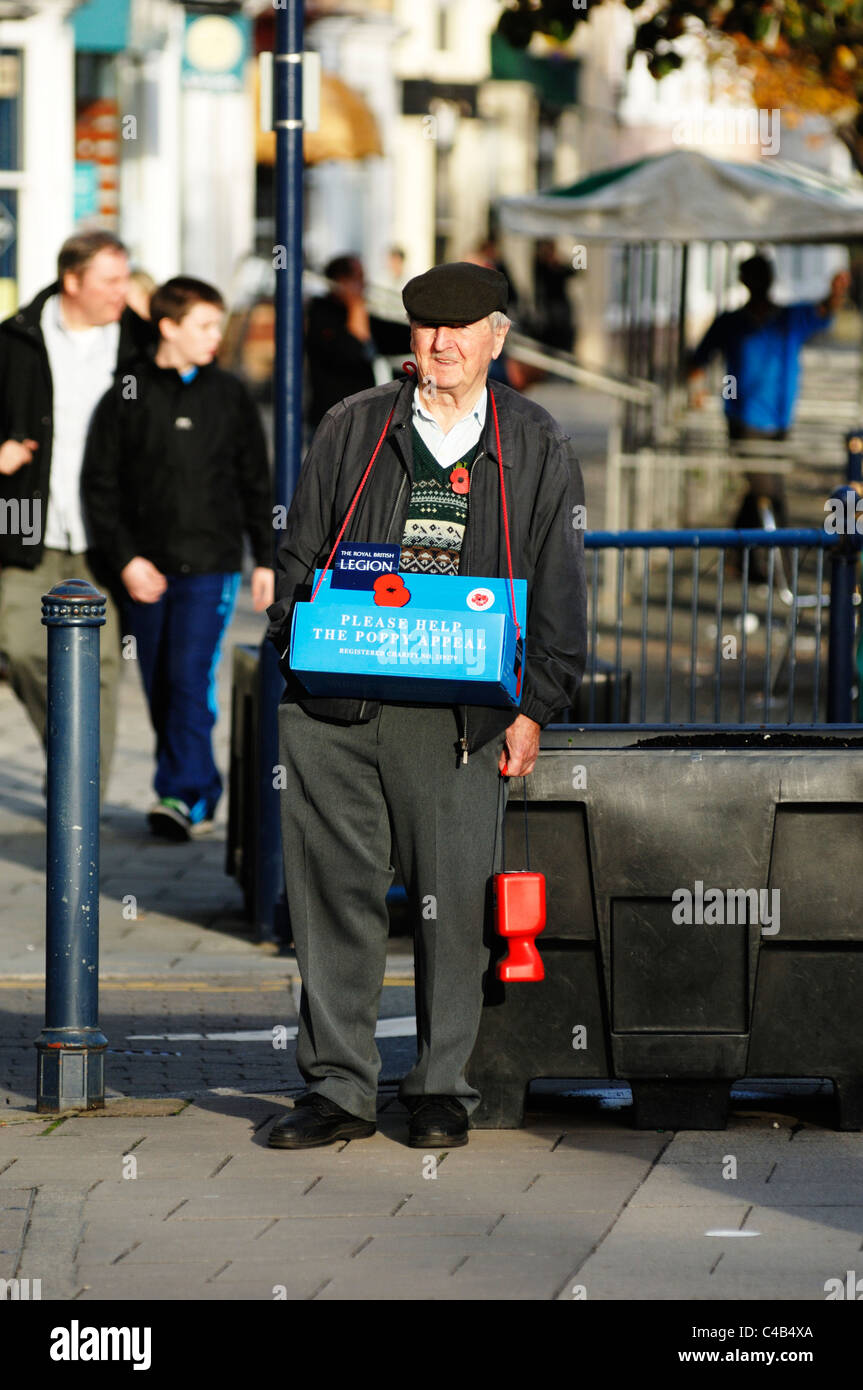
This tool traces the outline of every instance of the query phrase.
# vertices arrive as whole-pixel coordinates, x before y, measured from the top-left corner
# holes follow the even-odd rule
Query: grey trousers
[[[288,905],[303,986],[296,1062],[309,1087],[362,1118],[375,1119],[380,1056],[374,1038],[388,942],[388,916],[385,897],[393,877],[391,849],[394,842],[414,913],[418,1060],[399,1087],[402,1101],[426,1094],[457,1096],[470,1113],[480,1100],[463,1075],[478,1033],[482,1004],[482,976],[490,957],[484,935],[488,882],[499,860],[500,777],[496,767],[504,738],[495,739],[459,766],[456,754],[456,726],[452,709],[385,705],[370,723],[345,726],[311,718],[297,704],[279,706],[280,755],[287,783],[281,794],[281,816]]]
[[[105,588],[96,581],[83,554],[71,555],[67,552],[45,548],[40,564],[33,570],[10,566],[0,571],[0,647],[9,657],[11,684],[14,692],[23,704],[41,742],[45,743],[47,694],[47,630],[41,623],[41,597],[57,584],[72,577],[87,580],[103,593]],[[106,623],[100,630],[100,778],[103,798],[108,781],[115,739],[117,708],[117,685],[120,668],[120,624],[115,604],[106,593]]]

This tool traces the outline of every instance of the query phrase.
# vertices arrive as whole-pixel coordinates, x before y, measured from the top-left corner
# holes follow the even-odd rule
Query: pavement
[[[524,1129],[472,1132],[467,1148],[427,1153],[409,1148],[396,1089],[414,1054],[412,958],[404,940],[392,937],[378,1032],[382,1062],[378,1134],[369,1139],[302,1153],[268,1150],[266,1133],[303,1087],[293,1057],[300,983],[293,955],[253,939],[238,886],[224,874],[225,807],[211,837],[180,845],[152,840],[145,822],[152,772],[152,737],[133,662],[122,679],[118,747],[102,823],[100,1022],[108,1037],[105,1110],[58,1119],[35,1113],[36,1050],[43,1009],[45,856],[42,752],[7,684],[0,689],[0,1279],[39,1280],[42,1300],[371,1300],[675,1302],[825,1301],[827,1280],[863,1276],[863,1134],[834,1131],[829,1082],[749,1082],[736,1090],[729,1127],[723,1133],[635,1130],[627,1087],[612,1082],[535,1084]],[[263,628],[244,587],[220,671],[220,707],[227,708],[232,643],[259,640]],[[217,757],[226,767],[229,730],[224,716],[217,729]]]

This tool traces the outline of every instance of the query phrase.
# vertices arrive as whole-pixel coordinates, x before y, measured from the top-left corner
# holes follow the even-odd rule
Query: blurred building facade
[[[390,245],[404,248],[408,275],[436,261],[470,255],[495,228],[494,207],[497,197],[571,183],[599,169],[685,145],[733,160],[779,156],[844,175],[851,169],[848,154],[823,120],[779,124],[781,113],[760,113],[761,143],[738,138],[750,126],[736,118],[751,115],[751,98],[732,64],[708,65],[696,39],[683,41],[688,50],[684,67],[655,82],[641,53],[626,64],[635,26],[630,8],[610,1],[594,9],[565,45],[538,35],[526,51],[512,49],[495,32],[502,5],[496,0],[382,0],[375,4],[317,3],[307,42],[320,51],[324,69],[338,74],[369,105],[380,131],[380,153],[372,158],[328,160],[309,171],[306,251],[317,267],[338,252],[352,248],[362,256],[373,279],[381,277]],[[625,315],[621,249],[594,245],[588,249],[588,273],[571,280],[568,289],[579,320],[579,352],[599,364],[615,357],[615,338]],[[744,296],[735,279],[737,258],[723,248],[697,245],[689,256],[688,301],[693,334],[715,313],[718,299],[733,304]],[[778,250],[779,294],[790,299],[820,297],[844,253],[834,248],[803,247]],[[532,290],[533,245],[522,238],[503,235],[498,247],[528,305]],[[660,258],[660,301],[674,309],[673,257]],[[558,238],[560,259],[583,261],[584,251]]]
[[[251,95],[251,50],[253,15],[235,3],[185,4],[177,0],[34,0],[24,5],[0,0],[0,295],[7,312],[54,277],[57,248],[73,228],[99,226],[116,231],[129,246],[133,260],[159,280],[183,271],[228,284],[237,261],[249,248],[254,214],[254,114]]]
[[[656,84],[640,56],[626,67],[634,20],[627,6],[610,0],[593,9],[566,45],[537,37],[526,51],[513,49],[496,34],[501,0],[307,0],[307,47],[318,50],[324,74],[320,129],[307,137],[305,257],[314,269],[349,249],[362,256],[371,280],[385,280],[390,247],[404,248],[406,277],[437,261],[470,255],[494,229],[495,199],[574,181],[599,168],[688,142],[736,158],[758,158],[759,149],[724,145],[717,116],[740,107],[694,50],[682,69]],[[273,254],[273,136],[261,133],[257,98],[257,55],[274,47],[274,5],[267,0],[0,0],[0,309],[7,313],[53,277],[57,246],[76,225],[114,228],[130,247],[134,261],[160,280],[181,270],[211,279],[230,292],[243,259],[255,251],[265,267]],[[591,247],[589,270],[568,285],[580,321],[580,350],[588,360],[606,361],[620,315],[621,263],[615,250]],[[825,125],[810,122],[796,130],[781,128],[781,156],[843,171],[849,158]],[[831,252],[811,247],[781,253],[782,290],[792,298],[822,292]],[[697,249],[690,263],[691,309],[696,322],[713,311],[718,277],[730,275],[707,250]],[[532,290],[533,245],[521,238],[502,237],[499,249],[527,302]],[[557,251],[567,261],[576,249],[561,239]]]

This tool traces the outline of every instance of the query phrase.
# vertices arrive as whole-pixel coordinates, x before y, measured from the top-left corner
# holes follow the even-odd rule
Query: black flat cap
[[[455,262],[439,265],[412,279],[406,284],[402,292],[403,303],[410,318],[419,322],[453,326],[471,323],[484,318],[496,311],[506,312],[508,300],[508,287],[506,277],[497,270],[468,262]]]

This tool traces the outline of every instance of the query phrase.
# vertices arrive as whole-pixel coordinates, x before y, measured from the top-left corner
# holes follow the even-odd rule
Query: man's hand
[[[128,593],[134,601],[142,603],[155,603],[164,593],[167,587],[167,579],[152,563],[142,556],[136,556],[122,569],[120,577]]]
[[[516,777],[529,775],[534,769],[539,750],[541,728],[540,724],[526,716],[519,714],[506,731],[504,748],[499,759],[499,770],[502,775]]]
[[[369,314],[365,301],[361,295],[346,297],[347,310],[348,308],[346,327],[350,334],[362,342],[368,342],[371,338],[371,332]]]
[[[255,612],[260,612],[274,603],[274,571],[268,567],[256,567],[253,571],[251,578],[251,585],[253,608]]]
[[[702,370],[698,369],[690,374],[687,380],[689,408],[696,410],[703,409],[706,401],[705,374]]]
[[[833,314],[840,308],[845,298],[851,283],[851,275],[847,270],[835,273],[831,280],[830,291],[827,302],[828,313]]]
[[[31,462],[33,457],[33,451],[39,447],[37,441],[30,439],[20,441],[9,439],[0,448],[0,474],[11,475],[18,471],[21,467]]]

